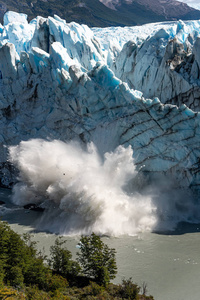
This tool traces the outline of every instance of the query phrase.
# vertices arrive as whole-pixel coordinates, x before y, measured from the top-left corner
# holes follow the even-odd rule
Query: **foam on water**
[[[93,143],[87,144],[87,149],[83,149],[77,142],[71,142],[65,143],[57,140],[49,141],[34,139],[9,148],[10,160],[19,170],[19,181],[13,188],[13,202],[18,205],[23,205],[29,203],[38,203],[46,208],[45,212],[36,226],[40,229],[65,234],[87,234],[94,233],[118,236],[124,234],[135,234],[142,231],[147,231],[172,229],[180,221],[200,221],[197,206],[191,201],[191,195],[183,191],[174,190],[170,180],[160,180],[150,185],[145,185],[134,164],[133,153],[131,146],[127,148],[120,146],[110,153],[105,153],[104,158],[100,157]]]

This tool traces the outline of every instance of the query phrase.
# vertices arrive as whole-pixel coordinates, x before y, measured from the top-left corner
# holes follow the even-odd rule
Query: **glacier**
[[[129,87],[135,89],[142,91],[144,96],[149,98],[158,97],[162,103],[169,103],[177,105],[185,104],[195,111],[199,111],[199,72],[198,74],[199,66],[198,50],[199,38],[199,21],[190,21],[184,22],[180,20],[179,22],[165,23],[160,23],[122,29],[115,29],[116,34],[112,34],[112,28],[98,29],[94,29],[95,33],[109,53],[107,61],[109,66],[118,78],[128,83]]]
[[[32,140],[43,146],[43,140],[48,141],[59,140],[65,142],[74,140],[79,142],[82,147],[92,141],[101,157],[113,152],[119,145],[126,149],[130,146],[137,171],[136,181],[160,183],[160,177],[165,181],[170,180],[173,187],[191,191],[198,199],[200,183],[200,111],[200,55],[200,21],[176,22],[169,22],[122,28],[89,28],[85,25],[80,25],[73,22],[68,24],[57,16],[45,18],[39,16],[28,23],[25,15],[7,11],[4,17],[4,24],[0,26],[0,175],[2,186],[10,186],[17,181],[18,171],[21,167],[21,155],[27,149],[35,149]],[[22,171],[20,177],[33,189],[34,183]],[[148,211],[154,211],[154,205]]]

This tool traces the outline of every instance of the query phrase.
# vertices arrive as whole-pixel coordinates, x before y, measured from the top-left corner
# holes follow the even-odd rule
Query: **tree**
[[[9,283],[14,286],[21,286],[24,284],[37,284],[39,288],[47,288],[47,284],[46,279],[48,274],[51,274],[51,270],[44,265],[43,258],[38,256],[37,251],[35,247],[35,243],[30,241],[30,236],[26,235],[23,241],[20,235],[14,232],[9,226],[6,222],[0,222],[0,270],[1,274],[0,279],[0,284],[2,281],[7,284]],[[25,242],[29,242],[29,247]]]
[[[93,277],[98,284],[105,286],[107,286],[111,279],[114,279],[117,272],[117,268],[115,255],[116,253],[115,249],[110,248],[105,244],[101,241],[100,237],[92,233],[90,237],[82,236],[79,244],[81,253],[77,253],[78,257],[78,260],[82,267],[83,271],[86,276]]]
[[[50,253],[51,257],[49,261],[49,264],[53,269],[56,273],[60,274],[64,277],[73,276],[77,276],[81,269],[78,263],[78,262],[72,260],[72,256],[71,252],[67,249],[63,248],[63,244],[67,241],[63,241],[61,236],[55,240],[55,245],[51,246],[50,249]]]

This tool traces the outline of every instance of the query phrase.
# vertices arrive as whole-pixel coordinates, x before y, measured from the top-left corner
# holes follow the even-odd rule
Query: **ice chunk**
[[[26,24],[28,23],[27,19],[27,15],[22,13],[20,13],[20,14],[13,11],[9,11],[5,13],[4,16],[3,20],[4,26],[8,25],[10,23],[14,23],[18,22],[16,23]]]
[[[78,64],[79,66],[79,62],[75,59],[72,59],[69,57],[67,49],[62,46],[60,42],[56,42],[52,44],[51,49],[51,56],[53,60],[56,67],[57,68],[61,69],[63,68],[69,71],[70,66],[75,65],[73,64]]]

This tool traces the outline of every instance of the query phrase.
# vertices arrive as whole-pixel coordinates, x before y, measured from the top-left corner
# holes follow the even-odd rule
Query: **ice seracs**
[[[176,25],[172,24],[164,25],[154,35],[150,35],[141,45],[137,45],[136,41],[125,43],[122,49],[115,58],[111,67],[117,76],[128,83],[130,87],[142,91],[145,97],[158,97],[164,103],[169,103],[179,105],[184,103],[195,111],[199,111],[200,105],[199,98],[200,94],[199,85],[199,78],[198,55],[196,50],[196,43],[198,43],[198,35],[199,29],[196,22],[191,26],[193,22],[184,23],[180,20]]]
[[[27,17],[27,15],[25,14],[20,13],[22,14],[20,14],[13,11],[8,11],[10,12],[5,13],[3,19],[4,26],[9,25],[7,24],[13,23],[28,24]]]

